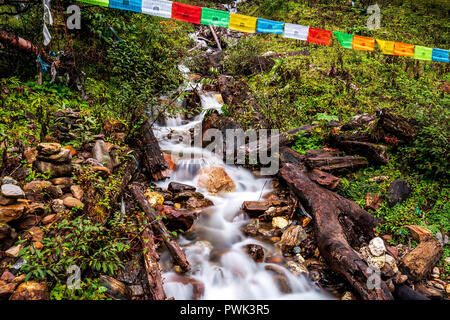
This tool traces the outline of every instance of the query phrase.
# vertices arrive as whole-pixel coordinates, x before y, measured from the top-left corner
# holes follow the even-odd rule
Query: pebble
[[[58,213],[59,213],[65,210],[66,208],[64,204],[64,201],[59,199],[54,199],[51,204],[51,209],[52,207],[53,212]]]
[[[274,217],[272,220],[272,226],[276,228],[283,229],[289,225],[289,222],[286,218],[282,217]]]
[[[377,237],[371,240],[369,244],[369,249],[372,256],[378,257],[384,255],[386,251],[386,246],[385,248],[384,242],[381,238]]]
[[[351,292],[347,291],[348,292],[345,292],[343,296],[342,295],[341,300],[356,300],[356,298]]]
[[[16,185],[19,183],[16,180],[9,176],[5,176],[2,181],[2,184],[12,184]]]
[[[18,257],[19,254],[23,247],[22,245],[16,245],[18,246],[14,246],[5,251],[5,254],[10,257]]]

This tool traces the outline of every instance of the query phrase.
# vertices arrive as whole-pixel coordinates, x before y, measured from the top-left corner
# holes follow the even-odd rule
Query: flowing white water
[[[209,300],[224,299],[324,299],[331,298],[303,276],[297,277],[281,266],[275,265],[285,276],[292,293],[288,294],[282,293],[274,278],[274,273],[265,269],[268,263],[256,263],[241,248],[248,244],[257,244],[263,247],[266,255],[274,253],[275,247],[247,237],[239,230],[249,219],[239,211],[243,201],[259,201],[262,195],[271,191],[271,179],[255,178],[251,172],[241,167],[226,165],[221,158],[203,148],[187,146],[168,138],[168,134],[188,134],[189,130],[202,122],[207,110],[214,109],[220,111],[222,105],[216,98],[218,93],[210,92],[201,92],[201,102],[203,111],[191,121],[186,124],[180,117],[166,120],[166,126],[156,126],[155,133],[164,151],[172,154],[177,167],[169,179],[157,184],[165,189],[171,181],[197,186],[196,175],[200,169],[211,165],[223,167],[236,184],[236,192],[217,195],[208,195],[208,190],[196,188],[214,202],[214,206],[205,209],[193,227],[197,238],[193,240],[180,236],[179,243],[184,250],[191,266],[191,271],[185,275],[204,285],[204,293],[200,298]],[[180,276],[173,272],[163,273],[166,296],[178,299],[192,299],[194,295],[193,283],[179,281]],[[174,155],[181,152],[188,153],[189,157],[185,158]],[[187,79],[188,69],[183,65],[181,68]],[[193,86],[185,83],[181,89]],[[162,261],[167,260],[163,254]]]

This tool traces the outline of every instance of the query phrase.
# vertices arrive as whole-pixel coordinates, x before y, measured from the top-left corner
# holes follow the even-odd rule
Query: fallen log
[[[333,270],[345,277],[353,288],[358,292],[362,299],[369,300],[392,300],[393,298],[386,284],[382,280],[378,289],[369,289],[371,270],[366,263],[350,245],[360,245],[362,240],[367,241],[375,236],[374,231],[378,221],[366,211],[362,209],[355,203],[314,183],[297,167],[290,164],[285,164],[280,171],[280,175],[293,190],[303,204],[313,216],[315,223],[315,232],[319,250]]]
[[[327,157],[307,158],[305,162],[309,169],[317,169],[321,171],[331,172],[336,173],[343,173],[348,172],[367,166],[368,162],[362,158],[358,158],[351,156],[345,156],[341,157]]]
[[[369,142],[348,140],[336,137],[336,138],[333,144],[338,148],[344,151],[348,154],[355,155],[359,155],[364,157],[370,162],[374,164],[387,164],[389,161],[386,147],[381,145],[374,144]]]
[[[141,236],[141,240],[143,248],[143,253],[144,263],[146,271],[150,294],[153,300],[166,300],[166,295],[163,288],[163,281],[160,268],[159,261],[160,257],[157,251],[157,248],[153,239],[153,233],[150,227],[146,227],[143,231]],[[139,219],[140,224],[143,225],[142,219]]]
[[[176,264],[178,264],[181,268],[185,272],[190,270],[190,266],[188,261],[184,253],[181,249],[168,231],[166,227],[158,217],[156,216],[155,211],[145,197],[143,192],[140,187],[136,184],[131,184],[130,189],[142,210],[144,211],[153,229],[157,235],[161,236],[163,241],[173,258]]]
[[[433,268],[439,260],[443,253],[443,249],[440,243],[436,240],[432,238],[428,237],[423,240],[418,246],[406,254],[402,259],[400,266],[403,270],[404,269],[407,275],[417,281],[421,280],[427,277],[431,272]]]
[[[141,137],[140,146],[143,153],[142,161],[146,169],[155,181],[162,180],[169,177],[168,165],[164,157],[157,140],[152,129],[150,122],[147,121],[143,126],[141,130]]]
[[[311,170],[313,171],[307,172],[309,179],[326,188],[330,190],[334,190],[338,186],[340,182],[340,178],[334,176],[328,173],[316,169]]]

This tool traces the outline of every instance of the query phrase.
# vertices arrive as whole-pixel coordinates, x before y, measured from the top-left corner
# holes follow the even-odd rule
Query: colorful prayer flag
[[[140,0],[110,0],[109,3],[109,7],[119,9],[132,11],[137,12],[142,12],[142,1]]]
[[[110,6],[109,5],[109,0],[77,0],[80,2],[96,5],[106,7]]]
[[[395,42],[393,41],[388,41],[376,39],[377,42],[383,54],[392,55],[394,55],[394,46]]]
[[[243,32],[252,33],[256,33],[257,18],[252,17],[233,13],[231,13],[230,16],[229,29],[232,30]]]
[[[354,35],[352,43],[352,48],[356,50],[370,51],[374,51],[375,41],[375,39],[373,38]]]
[[[200,24],[201,20],[202,8],[197,6],[190,5],[176,2],[173,2],[172,7],[172,19],[180,20],[183,21],[196,24]]]
[[[337,31],[333,31],[334,34],[342,46],[347,49],[352,49],[353,34],[342,33],[342,32]]]
[[[276,21],[269,20],[263,19],[258,18],[257,25],[257,32],[262,33],[268,33],[283,34],[284,30],[284,23]]]
[[[414,45],[404,43],[396,42],[394,44],[394,55],[403,56],[414,57]]]
[[[309,32],[309,27],[295,24],[285,23],[283,37],[288,38],[296,39],[300,40],[307,41],[308,36]]]
[[[160,0],[142,0],[142,12],[146,14],[157,16],[165,18],[171,18],[172,14],[172,1]]]
[[[323,45],[330,45],[331,43],[331,31],[320,29],[310,27],[307,40],[308,42]]]
[[[432,55],[433,49],[428,47],[419,46],[415,46],[414,51],[414,58],[416,59],[432,61]]]
[[[449,50],[440,49],[436,48],[433,48],[432,57],[432,61],[444,62],[449,63],[450,61],[449,54]]]
[[[228,27],[229,23],[230,13],[226,11],[217,10],[213,9],[206,8],[202,8],[201,20],[201,24],[208,25],[223,27]]]

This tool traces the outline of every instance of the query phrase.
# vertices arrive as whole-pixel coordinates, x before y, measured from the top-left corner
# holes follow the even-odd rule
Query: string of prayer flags
[[[262,33],[266,33],[283,34],[284,30],[284,23],[276,21],[269,20],[263,19],[258,19],[257,26],[257,32]]]
[[[166,18],[171,18],[172,16],[172,6],[173,2],[172,1],[160,0],[143,0],[142,3],[142,11],[143,13],[161,17]]]
[[[172,19],[174,19],[187,22],[189,23],[200,24],[201,21],[202,9],[201,7],[175,2],[173,2],[172,7]]]
[[[347,49],[352,49],[353,34],[342,33],[342,32],[337,31],[333,31],[333,33],[336,37],[342,46]]]
[[[137,12],[142,12],[142,1],[140,0],[110,0],[109,3],[109,7],[119,9],[132,11]]]
[[[449,63],[450,61],[449,53],[450,51],[442,49],[434,48],[432,54],[432,61],[444,62]]]
[[[285,23],[283,37],[286,38],[290,38],[300,40],[307,41],[309,32],[309,27],[295,24]]]
[[[394,44],[394,55],[403,56],[414,57],[414,45],[404,43],[396,42]]]
[[[375,43],[375,39],[373,38],[354,35],[352,43],[352,48],[356,50],[369,51],[374,51]]]
[[[202,8],[201,20],[201,24],[215,26],[223,27],[227,28],[229,26],[230,12],[218,10],[206,8]]]
[[[104,7],[109,7],[109,0],[77,0],[80,2],[96,5]]]
[[[307,40],[308,42],[323,45],[330,45],[331,43],[331,31],[315,28],[310,27]]]
[[[232,13],[230,14],[229,29],[232,30],[239,31],[241,32],[254,33],[256,32],[257,20],[259,19],[252,17],[239,14]]]
[[[390,55],[394,55],[394,46],[395,42],[393,41],[388,41],[377,39],[376,40],[383,54]]]
[[[415,46],[414,51],[414,58],[417,59],[431,61],[432,59],[432,55],[433,49],[428,47],[420,46]]]
[[[331,45],[332,32],[328,30],[252,17],[226,11],[200,7],[167,0],[78,0],[78,1],[95,5],[145,13],[150,15],[179,20],[191,23],[222,27],[237,31],[249,33],[263,33],[282,34],[284,38],[289,38],[322,45]],[[419,60],[443,62],[450,63],[450,50],[418,46],[400,42],[388,41],[345,33],[338,31],[332,31],[343,48],[367,51],[375,51],[375,39],[383,54],[412,57]],[[46,25],[46,17],[44,13],[44,46],[50,42],[51,36]],[[50,0],[42,0],[44,4],[44,11],[49,4]]]

